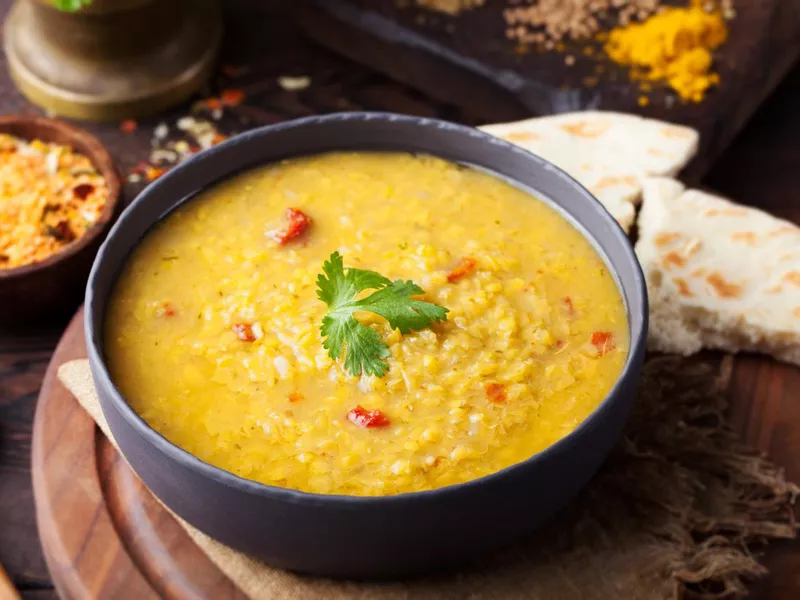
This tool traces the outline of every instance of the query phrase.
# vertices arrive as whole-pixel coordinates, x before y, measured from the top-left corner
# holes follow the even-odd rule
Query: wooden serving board
[[[56,378],[57,366],[74,359],[86,357],[82,315],[80,310],[69,325],[54,354],[45,376],[38,402],[33,430],[32,467],[38,529],[48,567],[59,595],[68,600],[127,598],[141,600],[152,598],[187,599],[203,598],[232,599],[245,597],[193,542],[173,517],[156,501],[74,398]]]
[[[438,98],[464,108],[485,122],[498,122],[574,110],[599,109],[630,112],[692,126],[701,132],[701,150],[683,177],[693,183],[700,178],[800,56],[800,0],[733,0],[737,15],[729,24],[730,36],[717,55],[714,69],[721,75],[721,85],[710,92],[702,103],[682,103],[665,87],[648,94],[649,106],[639,107],[639,86],[630,82],[626,68],[613,64],[600,50],[587,57],[583,52],[586,44],[569,44],[564,52],[521,51],[506,38],[502,10],[509,0],[487,0],[484,6],[453,17],[413,7],[414,0],[311,0],[286,4],[304,31],[322,44]],[[574,66],[564,63],[567,53],[575,58]]]
[[[60,597],[69,600],[128,598],[204,599],[215,600],[245,598],[244,594],[206,557],[169,513],[154,499],[68,391],[57,380],[56,371],[63,362],[86,357],[81,310],[65,332],[48,367],[38,401],[34,424],[32,468],[38,527],[47,563]],[[786,467],[791,478],[800,481],[800,402],[795,393],[800,387],[800,368],[781,365],[768,358],[738,357],[730,388],[731,416],[737,429],[752,443],[771,454],[774,460]],[[753,586],[753,598],[768,600],[794,600],[800,597],[800,541],[771,546],[765,561],[772,573]]]

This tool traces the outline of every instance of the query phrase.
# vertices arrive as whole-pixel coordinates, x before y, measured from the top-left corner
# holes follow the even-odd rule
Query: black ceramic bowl
[[[648,307],[643,276],[628,239],[614,220],[588,192],[563,172],[534,155],[474,129],[434,120],[380,113],[347,113],[299,120],[250,131],[202,153],[149,186],[122,215],[99,252],[87,287],[85,319],[88,353],[103,412],[124,455],[147,486],[174,512],[215,539],[278,566],[311,574],[353,578],[386,578],[456,567],[529,532],[566,503],[588,482],[619,436],[635,394],[645,348]],[[621,378],[607,398],[573,433],[532,458],[487,477],[436,490],[383,497],[352,497],[314,494],[273,487],[246,480],[205,463],[167,441],[133,411],[113,383],[104,362],[103,329],[110,292],[130,252],[153,225],[177,205],[201,190],[247,168],[289,157],[343,150],[374,150],[430,153],[450,160],[483,167],[535,191],[538,196],[552,203],[592,241],[615,275],[626,304],[632,346]]]

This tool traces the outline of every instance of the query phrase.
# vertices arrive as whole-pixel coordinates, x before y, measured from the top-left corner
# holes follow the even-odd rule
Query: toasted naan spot
[[[504,139],[510,142],[520,142],[536,140],[540,139],[540,136],[538,134],[528,131],[519,131],[517,132],[511,132],[505,135]]]
[[[800,318],[800,306],[798,306],[794,309],[793,313],[795,317]]]
[[[697,278],[701,277],[706,274],[706,269],[701,267],[691,272],[691,276]]]
[[[663,156],[665,153],[661,150],[657,148],[647,148],[647,153],[653,156]]]
[[[671,266],[682,267],[686,265],[686,258],[679,253],[675,251],[671,251],[665,255],[663,259],[663,263],[666,269],[669,270]]]
[[[779,257],[779,261],[782,262],[791,261],[796,259],[796,254],[792,252],[788,253],[785,253]]]
[[[662,247],[670,244],[682,238],[682,234],[671,232],[664,232],[656,235],[654,239],[654,244],[658,247]]]
[[[592,165],[588,163],[583,163],[580,167],[581,170],[588,171],[592,169]]]
[[[784,275],[783,280],[792,284],[796,286],[800,286],[800,271],[795,271],[788,272]]]
[[[719,216],[743,216],[747,215],[747,209],[729,208],[711,208],[704,211],[703,215],[708,217]]]
[[[757,235],[750,231],[743,231],[741,232],[736,232],[731,235],[731,239],[735,241],[742,242],[750,246],[754,246],[757,240]]]
[[[686,138],[692,136],[692,131],[683,128],[671,127],[665,127],[660,130],[663,136],[669,138]]]
[[[694,295],[691,290],[688,283],[685,279],[681,278],[673,278],[673,281],[678,288],[680,295],[687,297],[693,297]]]
[[[781,293],[783,289],[781,285],[780,284],[776,284],[776,285],[772,287],[765,290],[765,293],[770,294],[779,294]]]
[[[560,126],[562,130],[572,135],[579,137],[593,138],[602,135],[608,128],[608,123],[600,121],[580,121],[570,124],[564,124]]]
[[[789,226],[782,226],[772,231],[767,234],[768,237],[776,237],[787,234],[796,232],[797,230],[796,228]]]
[[[743,289],[741,285],[727,281],[719,272],[714,272],[706,277],[707,282],[712,286],[719,297],[728,298],[734,298],[740,296]]]

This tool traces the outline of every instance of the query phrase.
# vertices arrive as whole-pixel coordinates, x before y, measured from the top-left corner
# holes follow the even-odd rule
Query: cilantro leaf
[[[354,313],[360,311],[370,311],[386,319],[391,327],[405,334],[428,327],[433,323],[445,320],[448,310],[441,306],[413,298],[424,293],[423,289],[411,281],[392,281],[376,272],[352,268],[344,268],[343,257],[335,251],[323,265],[323,272],[317,278],[317,295],[328,307],[328,311],[322,321],[321,332],[324,347],[335,361],[345,354],[344,368],[353,375],[367,374],[382,377],[389,371],[386,360],[390,355],[389,346],[380,339],[379,333],[356,320]],[[361,292],[372,289],[376,291],[365,297],[356,299]]]

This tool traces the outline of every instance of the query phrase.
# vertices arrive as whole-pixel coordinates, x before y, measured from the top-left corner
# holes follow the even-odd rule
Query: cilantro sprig
[[[411,281],[391,280],[373,271],[350,268],[345,269],[342,256],[335,251],[323,265],[323,273],[317,276],[317,295],[329,308],[322,321],[321,332],[324,339],[323,345],[332,359],[337,360],[345,353],[344,367],[352,375],[368,374],[383,377],[389,370],[386,360],[390,355],[389,347],[375,330],[359,322],[353,315],[358,311],[370,311],[386,319],[391,327],[404,334],[429,327],[432,323],[446,320],[448,309],[436,304],[413,298],[425,293],[423,289]],[[376,291],[358,300],[359,293],[371,289]]]

